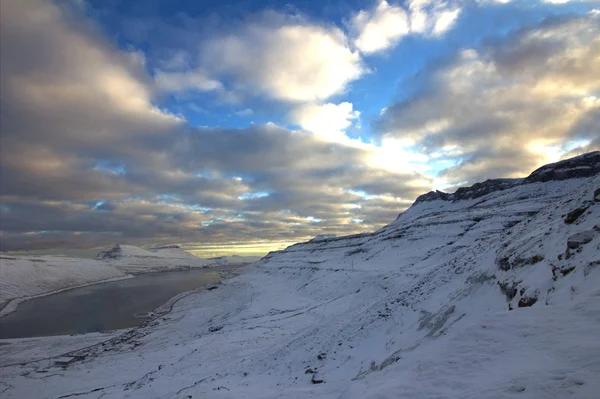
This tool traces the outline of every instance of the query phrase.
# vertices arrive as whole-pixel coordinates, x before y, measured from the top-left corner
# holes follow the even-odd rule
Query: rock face
[[[101,260],[118,259],[122,256],[122,252],[121,247],[118,243],[114,247],[109,250],[99,252],[96,257],[97,260]]]
[[[336,237],[336,235],[334,234],[324,234],[322,235],[318,235],[309,241],[312,242],[323,241],[326,240],[331,239]]]
[[[577,208],[567,214],[564,220],[565,224],[571,224],[575,222],[586,210],[588,208]]]
[[[593,230],[581,232],[573,235],[568,238],[567,243],[568,248],[572,249],[576,249],[585,244],[589,243],[594,237],[596,232]]]
[[[525,179],[489,179],[484,182],[475,184],[469,187],[462,187],[457,189],[455,193],[447,193],[440,191],[432,191],[418,197],[415,203],[438,200],[449,201],[455,201],[479,198],[493,192],[505,190],[520,185],[538,182],[559,181],[574,178],[582,178],[594,176],[600,173],[600,151],[596,151],[555,163],[546,165],[533,172]]]
[[[563,180],[574,178],[581,178],[594,176],[600,173],[600,151],[595,151],[555,163],[546,165],[538,169],[532,173],[525,180],[525,184],[536,182],[541,182]]]
[[[418,197],[415,202],[431,201],[436,200],[455,201],[479,198],[490,193],[507,189],[513,187],[522,183],[522,179],[490,179],[483,182],[477,183],[469,187],[460,187],[456,192],[451,194],[440,191],[433,191]]]

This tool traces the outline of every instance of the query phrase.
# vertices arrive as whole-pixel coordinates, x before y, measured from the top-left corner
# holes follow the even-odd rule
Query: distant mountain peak
[[[455,193],[447,193],[437,190],[419,196],[414,203],[439,200],[448,201],[455,201],[473,199],[483,196],[492,192],[508,189],[519,185],[540,182],[564,180],[574,178],[581,178],[590,177],[600,173],[600,151],[595,151],[543,166],[537,169],[526,178],[516,179],[489,179],[483,182],[476,183],[471,186],[458,188]]]
[[[539,168],[533,172],[525,179],[524,184],[536,182],[543,182],[553,180],[564,180],[574,178],[579,178],[590,177],[600,173],[600,151],[596,151],[546,165]]]

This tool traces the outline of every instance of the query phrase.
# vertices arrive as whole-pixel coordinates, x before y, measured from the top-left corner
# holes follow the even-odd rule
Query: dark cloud
[[[320,141],[313,135],[295,132],[272,124],[251,126],[245,129],[197,128],[157,107],[151,79],[145,71],[143,55],[118,50],[103,38],[96,28],[65,4],[58,6],[49,1],[2,1],[1,23],[0,106],[1,143],[0,151],[1,245],[4,250],[62,247],[92,247],[109,245],[117,241],[138,244],[180,242],[224,243],[235,242],[295,241],[324,233],[344,234],[373,229],[393,219],[407,204],[392,198],[414,198],[429,181],[417,175],[393,173],[370,167],[367,159],[371,154],[368,149]],[[363,198],[352,191],[361,190],[371,195],[386,194],[388,199]]]

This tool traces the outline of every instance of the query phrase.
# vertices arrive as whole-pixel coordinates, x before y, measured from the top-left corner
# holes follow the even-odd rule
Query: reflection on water
[[[22,303],[16,311],[0,319],[0,338],[13,338],[97,332],[131,327],[143,324],[144,318],[134,318],[136,314],[150,312],[180,293],[219,281],[218,269],[204,269],[187,271],[145,274],[129,279],[92,285],[30,300]]]

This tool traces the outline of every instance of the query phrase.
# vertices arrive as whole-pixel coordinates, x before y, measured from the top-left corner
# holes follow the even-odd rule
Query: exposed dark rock
[[[311,379],[311,383],[314,384],[319,384],[324,383],[324,380],[319,378],[318,379],[316,374],[313,374]]]
[[[368,250],[364,248],[358,248],[351,250],[346,253],[346,256],[351,256],[360,253],[364,253],[368,252]]]
[[[224,327],[222,326],[213,326],[209,327],[208,331],[211,332],[215,332],[220,330]]]
[[[504,190],[515,186],[521,183],[522,179],[490,179],[480,183],[476,183],[469,187],[461,187],[452,195],[454,200],[461,200],[478,198],[492,192]]]
[[[529,297],[525,296],[520,299],[518,303],[518,307],[530,307],[534,305],[537,301],[537,297]]]
[[[537,182],[544,182],[552,180],[564,180],[574,178],[579,178],[590,177],[600,173],[600,151],[595,151],[555,163],[546,165],[538,169],[529,175],[525,180],[525,184]]]
[[[122,252],[121,248],[119,244],[116,244],[114,247],[109,250],[105,251],[101,251],[97,254],[96,259],[100,260],[105,259],[117,259],[121,257]]]
[[[594,230],[589,230],[587,231],[581,232],[573,235],[568,238],[567,243],[567,247],[571,249],[576,249],[583,245],[588,243],[594,238],[595,232]]]
[[[512,282],[505,281],[501,282],[497,282],[498,285],[501,291],[506,297],[508,301],[511,301],[516,295],[518,291],[518,286],[519,282]]]
[[[564,220],[565,224],[571,224],[575,222],[586,210],[588,208],[577,208],[567,214]]]
[[[538,263],[544,260],[544,256],[537,254],[538,255],[534,255],[531,260],[531,263],[534,264]]]
[[[575,266],[570,266],[572,267],[567,267],[560,270],[561,274],[564,276],[568,275],[569,274],[573,271],[575,270]]]
[[[594,201],[600,201],[600,188],[599,188],[594,191]]]
[[[336,235],[334,234],[322,234],[316,236],[307,242],[313,242],[328,241],[329,239],[336,238]]]
[[[478,274],[472,275],[468,277],[467,276],[466,283],[473,284],[482,284],[489,281],[493,280],[497,277],[494,275],[489,275],[485,273],[482,273]]]
[[[167,245],[165,246],[152,248],[152,250],[172,249],[180,249],[182,248],[178,245],[172,244],[174,245]]]
[[[305,373],[306,374],[314,374],[315,372],[311,369],[310,368],[306,370]]]
[[[218,287],[217,285],[212,285],[214,286],[210,286],[206,288],[206,290],[211,291],[219,288]]]
[[[465,200],[478,198],[492,192],[504,190],[519,185],[522,181],[522,179],[489,179],[484,182],[476,183],[469,187],[462,187],[456,190],[456,192],[451,194],[438,191],[433,191],[420,196],[416,199],[415,203],[438,200],[451,201]]]
[[[544,260],[544,257],[541,255],[534,255],[531,259],[531,264],[534,265],[537,263],[539,263]]]
[[[446,201],[451,200],[451,194],[442,192],[443,191],[435,190],[437,191],[432,191],[425,194],[421,195],[415,200],[415,204],[421,202],[425,202],[438,200],[442,200]]]
[[[512,260],[508,256],[500,258],[497,262],[498,266],[502,271],[506,271],[524,266],[531,265],[538,263],[544,260],[544,257],[540,255],[536,255],[526,258],[522,258],[518,257]]]
[[[503,271],[507,271],[511,269],[511,264],[509,258],[510,257],[504,257],[498,260],[498,264],[499,268]]]
[[[577,178],[590,177],[600,173],[600,151],[595,151],[551,164],[546,165],[538,169],[532,173],[525,179],[490,179],[480,183],[477,183],[469,187],[461,187],[451,194],[440,191],[432,191],[418,197],[415,203],[439,200],[448,201],[454,201],[478,198],[493,192],[504,190],[523,184],[528,184],[538,182],[544,182],[552,180],[564,180],[572,178]],[[599,188],[594,194],[595,198],[600,196]],[[600,201],[600,197],[596,200]]]

